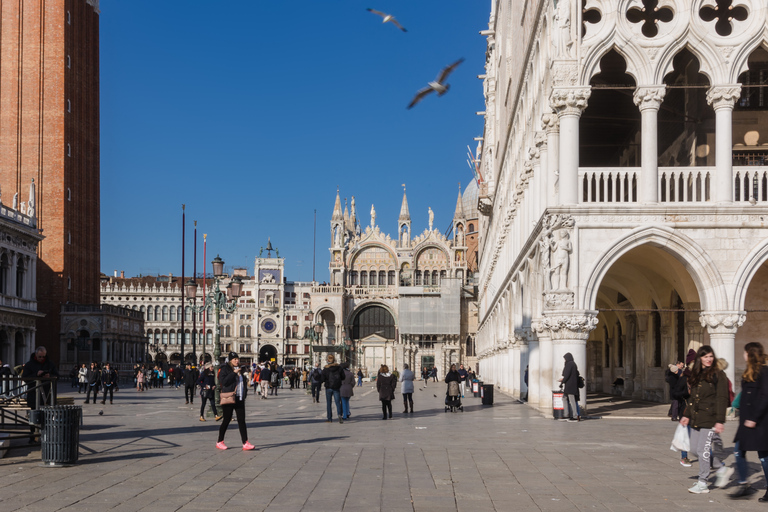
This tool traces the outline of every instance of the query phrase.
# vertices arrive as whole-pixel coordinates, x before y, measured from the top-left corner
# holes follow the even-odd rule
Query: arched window
[[[352,337],[357,340],[376,334],[387,339],[395,339],[395,326],[393,317],[386,308],[378,305],[373,305],[363,309],[355,316],[352,329]]]
[[[386,283],[390,286],[394,286],[395,285],[396,275],[395,271],[392,270],[388,272],[388,283]]]
[[[156,306],[155,305],[154,310],[155,321],[161,321],[161,310],[160,306]]]
[[[349,284],[352,285],[357,285],[358,283],[358,272],[356,271],[352,271],[350,274],[350,280]]]
[[[151,306],[150,305],[147,309],[147,321],[154,321],[154,308]]]
[[[16,297],[23,297],[24,283],[24,266],[22,257],[19,257],[17,261],[16,276]]]
[[[474,225],[473,223],[469,223],[468,226],[468,233],[474,233],[475,230]]]
[[[212,342],[213,336],[211,331],[209,331],[206,336],[207,336],[206,340],[206,344],[208,345],[212,345]]]
[[[191,308],[188,306],[185,307],[184,320],[187,321],[191,321],[191,317],[192,313]]]
[[[8,272],[9,266],[9,262],[8,257],[5,253],[0,256],[0,293],[7,294]]]
[[[417,286],[421,286],[422,284],[422,273],[420,270],[416,270],[415,273],[415,285]]]
[[[213,321],[213,310],[212,306],[209,306],[207,309],[207,316],[206,320],[209,321]]]
[[[436,270],[432,272],[432,284],[433,286],[437,286],[439,284],[438,277],[438,270],[437,272]]]
[[[231,337],[231,327],[228,325],[227,324],[224,328],[224,336],[227,337]]]
[[[142,305],[139,309],[139,310],[142,314],[143,317],[148,320],[148,317],[147,319],[146,314],[145,307]]]
[[[175,321],[176,319],[176,308],[175,306],[171,306],[170,309],[170,321]]]
[[[176,331],[172,330],[171,330],[169,334],[170,334],[169,339],[170,344],[174,345],[175,344],[176,344],[177,339],[176,335]]]
[[[382,270],[383,271],[379,271],[379,275],[378,284],[380,286],[386,286],[386,272]]]
[[[360,274],[360,285],[363,286],[367,286],[368,284],[368,272],[366,271],[361,271]]]
[[[245,336],[249,338],[251,337],[251,326],[249,325],[247,326],[246,327],[246,332]]]
[[[201,322],[204,320],[204,316],[205,312],[206,311],[202,310],[198,312],[198,318],[197,320]]]
[[[245,337],[245,326],[243,325],[240,326],[240,331],[239,336],[241,337]]]
[[[162,320],[164,321],[168,321],[169,319],[169,311],[168,306],[163,306],[162,311]]]
[[[162,333],[162,343],[164,344],[168,344],[168,332],[164,330]]]
[[[292,338],[292,334],[290,326],[286,327],[285,335],[286,339],[290,339]]]
[[[441,283],[443,279],[446,278],[446,272],[447,271],[444,270],[440,271],[440,281]]]

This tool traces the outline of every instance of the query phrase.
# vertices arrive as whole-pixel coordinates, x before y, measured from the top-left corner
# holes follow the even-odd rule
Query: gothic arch
[[[364,253],[366,249],[373,248],[378,248],[383,249],[389,253],[396,265],[398,259],[396,254],[392,248],[380,243],[374,242],[369,242],[360,246],[359,250],[352,252],[349,258],[349,268],[352,269],[356,261],[360,254]]]
[[[610,38],[596,44],[584,58],[585,62],[582,70],[581,83],[585,84],[589,84],[593,77],[601,72],[600,62],[611,50],[615,50],[624,60],[626,64],[626,73],[634,79],[636,84],[652,84],[652,75],[648,72],[649,66],[647,59],[640,48],[630,41],[620,43],[615,40],[615,34],[612,34]]]
[[[583,296],[579,298],[582,309],[595,310],[596,300],[600,284],[610,268],[621,256],[633,249],[648,244],[662,249],[673,255],[689,273],[698,291],[702,309],[707,310],[726,310],[728,306],[728,299],[722,278],[713,260],[696,242],[668,227],[660,226],[656,227],[641,227],[633,230],[606,250],[589,273],[583,288]]]
[[[735,274],[731,285],[734,290],[734,298],[732,307],[728,308],[730,310],[744,311],[746,298],[750,283],[760,267],[768,260],[768,239],[764,239],[755,246],[743,260]]]
[[[690,43],[687,37],[674,42],[676,43],[664,48],[658,58],[658,62],[652,84],[662,84],[667,75],[674,71],[674,58],[684,49],[686,49],[695,56],[699,64],[699,72],[707,78],[710,86],[721,84],[730,83],[722,65],[722,59],[716,49],[705,40],[697,40],[695,45]]]
[[[417,269],[418,259],[422,252],[423,252],[430,248],[436,248],[444,253],[449,266],[451,261],[450,255],[446,248],[438,244],[433,241],[428,241],[421,244],[415,248],[414,253],[413,259],[414,265]]]
[[[375,299],[369,299],[359,302],[352,311],[350,311],[347,317],[346,325],[351,325],[357,315],[364,309],[373,305],[385,308],[392,316],[395,322],[396,328],[399,324],[397,313],[389,304]]]
[[[738,47],[735,52],[730,70],[730,83],[738,83],[738,79],[741,74],[748,70],[748,61],[751,54],[760,47],[768,51],[768,27],[766,30],[757,34],[743,45]]]

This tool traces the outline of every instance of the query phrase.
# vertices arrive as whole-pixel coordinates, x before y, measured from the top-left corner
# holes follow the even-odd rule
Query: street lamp
[[[237,308],[237,300],[242,294],[242,282],[239,276],[234,276],[225,288],[226,292],[221,290],[220,283],[227,276],[224,272],[224,261],[217,255],[212,264],[214,279],[214,288],[210,294],[206,294],[202,305],[196,306],[192,303],[196,300],[197,284],[190,278],[185,285],[186,293],[192,311],[196,314],[202,311],[206,311],[210,306],[214,306],[215,324],[215,340],[213,358],[213,362],[215,373],[215,402],[218,408],[220,404],[220,390],[218,376],[218,368],[221,355],[220,326],[220,313],[222,309],[228,313],[233,313]]]

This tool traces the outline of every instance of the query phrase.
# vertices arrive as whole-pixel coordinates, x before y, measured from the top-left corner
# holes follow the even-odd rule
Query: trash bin
[[[493,405],[493,401],[494,387],[492,384],[483,384],[482,387],[482,395],[481,393],[482,401],[482,405]]]
[[[557,420],[565,418],[564,401],[564,392],[561,390],[553,390],[552,395],[553,418]]]
[[[472,389],[473,395],[476,399],[477,398],[481,397],[481,392],[483,384],[483,382],[478,380],[473,380],[472,383]]]
[[[82,414],[81,406],[68,405],[64,406],[51,406],[39,408],[43,414],[43,421],[41,441],[43,466],[51,467],[65,467],[73,465],[78,461],[79,449],[79,426],[81,422]]]

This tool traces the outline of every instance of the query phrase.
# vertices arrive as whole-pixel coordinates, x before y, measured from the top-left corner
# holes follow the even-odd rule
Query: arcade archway
[[[264,362],[277,361],[277,357],[278,353],[276,347],[272,345],[263,345],[259,351],[259,362]]]

